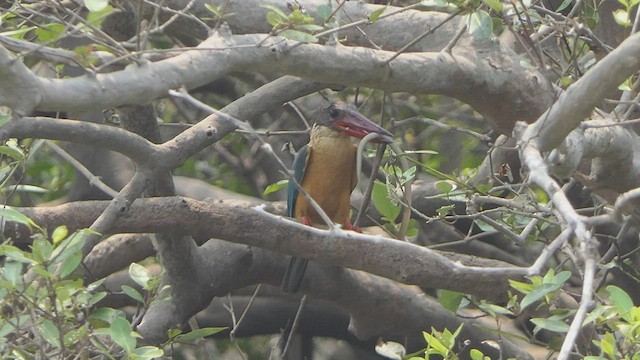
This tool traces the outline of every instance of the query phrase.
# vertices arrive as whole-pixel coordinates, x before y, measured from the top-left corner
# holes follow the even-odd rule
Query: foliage
[[[57,227],[50,237],[29,219],[21,218],[20,222],[39,230],[33,237],[30,249],[24,250],[6,241],[0,245],[0,255],[4,257],[0,287],[0,305],[3,309],[0,325],[0,358],[72,358],[76,353],[88,356],[102,355],[106,358],[113,358],[121,352],[129,359],[150,359],[163,355],[162,349],[150,346],[136,347],[136,335],[123,311],[99,306],[99,302],[108,294],[102,288],[103,279],[85,286],[78,270],[82,259],[81,250],[87,235],[92,233],[88,230],[81,230],[69,235],[66,227]]]

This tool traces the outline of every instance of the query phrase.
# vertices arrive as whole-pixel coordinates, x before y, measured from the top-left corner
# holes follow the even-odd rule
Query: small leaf
[[[325,21],[329,19],[332,13],[332,10],[330,6],[326,5],[319,5],[316,10],[319,16]]]
[[[445,180],[440,180],[442,181],[437,181],[435,185],[436,189],[442,194],[447,194],[453,190],[455,189],[455,185],[450,182]]]
[[[307,43],[314,43],[318,41],[318,38],[313,35],[300,31],[296,30],[288,29],[279,33],[279,35],[290,40],[302,42]]]
[[[175,342],[184,343],[189,343],[194,341],[217,333],[223,331],[227,329],[227,327],[206,327],[208,328],[203,328],[192,331],[188,333],[175,336]]]
[[[218,17],[220,18],[222,17],[222,13],[219,8],[215,5],[207,3],[204,3],[205,7],[212,13]]]
[[[52,235],[52,240],[54,245],[58,244],[68,236],[68,228],[64,225],[55,228]]]
[[[555,12],[559,13],[566,8],[567,8],[567,6],[571,4],[572,0],[563,0],[563,1],[560,5],[555,11]]]
[[[0,145],[0,154],[3,154],[8,156],[17,160],[21,160],[24,158],[24,154],[19,148],[2,145],[1,147]]]
[[[5,115],[0,115],[0,127],[2,126],[11,120],[11,116],[7,114],[3,114]]]
[[[395,205],[388,197],[388,194],[386,185],[378,181],[375,181],[372,191],[372,196],[371,196],[374,206],[382,216],[390,221],[394,221],[398,216],[401,210],[399,205]]]
[[[390,341],[386,342],[379,341],[376,345],[375,348],[376,353],[386,358],[391,359],[398,360],[402,360],[405,354],[406,354],[406,350],[404,346],[399,343]]]
[[[382,14],[387,8],[386,4],[385,6],[378,9],[371,13],[368,18],[369,22],[374,23],[375,23]]]
[[[615,307],[617,311],[625,320],[629,321],[633,320],[629,318],[629,313],[634,306],[633,301],[629,295],[625,291],[618,287],[613,285],[606,286],[606,290],[609,294],[609,299]]]
[[[22,282],[21,278],[22,276],[23,263],[19,262],[11,261],[6,261],[3,267],[2,272],[3,277],[10,283],[15,287],[17,284]]]
[[[532,318],[530,321],[536,325],[537,327],[545,329],[551,331],[561,333],[565,333],[569,331],[570,326],[564,322],[560,320],[540,318]]]
[[[513,312],[506,308],[501,306],[485,302],[486,301],[481,301],[481,302],[478,306],[480,309],[490,314],[495,317],[497,315],[495,314],[508,315],[513,315]]]
[[[484,355],[480,350],[476,349],[471,349],[469,354],[471,359],[474,360],[482,360],[484,359]]]
[[[45,43],[46,42],[51,42],[59,39],[64,33],[66,28],[65,25],[58,23],[52,23],[39,28],[35,31],[38,41]]]
[[[134,262],[130,265],[129,270],[129,275],[136,283],[142,287],[146,287],[148,283],[151,278],[149,271],[145,267]]]
[[[500,13],[502,10],[503,6],[500,0],[482,0],[487,6],[497,13]]]
[[[144,347],[137,348],[130,354],[132,359],[151,359],[160,357],[164,355],[164,351],[158,347],[152,346],[142,346]]]
[[[463,294],[455,291],[445,290],[440,290],[438,293],[438,300],[441,305],[446,309],[452,312],[452,313],[456,313],[463,299]]]
[[[276,13],[272,12],[268,12],[267,15],[267,20],[270,25],[274,28],[275,28],[283,24],[282,18],[277,15]]]
[[[133,333],[131,326],[127,319],[121,317],[117,317],[113,322],[109,330],[109,333],[114,342],[124,349],[127,354],[130,354],[135,348],[137,342],[135,338],[132,333]]]
[[[452,211],[455,209],[455,205],[451,204],[453,205],[446,205],[441,207],[436,210],[437,213],[440,218],[444,218],[446,216]]]
[[[273,5],[261,5],[262,8],[265,8],[273,12],[283,20],[285,20],[285,22],[288,18],[288,16],[279,8]]]
[[[102,10],[109,5],[107,0],[84,0],[85,7],[91,12],[97,12]]]
[[[37,327],[38,331],[45,340],[52,345],[57,348],[61,348],[60,339],[60,333],[58,328],[50,319],[46,319],[41,322]]]
[[[105,18],[109,15],[114,11],[114,9],[111,5],[107,5],[107,6],[100,10],[99,11],[91,12],[87,15],[87,22],[92,25],[98,27],[100,27]]]
[[[264,190],[263,195],[267,195],[280,190],[288,186],[289,181],[288,179],[285,179],[278,181],[267,186]]]
[[[35,262],[30,256],[30,254],[12,245],[3,244],[0,248],[0,254],[19,262],[31,264]]]
[[[558,284],[554,284],[546,283],[548,284],[543,284],[535,288],[525,296],[522,300],[520,305],[522,310],[526,309],[530,305],[542,299],[546,295],[550,293],[559,289],[562,286]]]
[[[468,15],[467,25],[469,33],[474,36],[481,39],[486,39],[490,38],[493,32],[493,23],[490,16],[486,11],[482,10],[477,10]]]
[[[613,15],[614,19],[618,25],[620,25],[624,27],[630,27],[631,23],[628,12],[622,9],[618,9],[614,11],[613,10]]]
[[[446,7],[449,5],[448,4],[447,0],[424,0],[419,3],[423,6],[432,7]]]
[[[25,225],[31,229],[35,227],[42,230],[39,226],[35,224],[32,220],[25,215],[16,210],[9,207],[3,206],[0,210],[0,217],[6,221],[18,223]]]
[[[73,254],[67,257],[62,264],[60,271],[60,278],[63,279],[73,272],[78,266],[82,260],[82,254],[79,250]]]
[[[122,285],[121,289],[125,294],[143,304],[145,303],[143,296],[135,289],[131,287],[126,285]]]

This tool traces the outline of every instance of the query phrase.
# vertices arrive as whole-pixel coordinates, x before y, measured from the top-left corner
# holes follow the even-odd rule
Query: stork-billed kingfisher
[[[371,121],[354,109],[341,102],[336,102],[323,109],[311,131],[310,142],[299,150],[294,159],[293,165],[294,177],[301,187],[323,210],[334,223],[342,224],[345,230],[361,231],[352,226],[349,219],[350,209],[350,196],[357,183],[356,164],[357,148],[349,137],[362,138],[370,133],[385,135],[377,138],[374,142],[392,143],[392,134]],[[288,188],[287,211],[289,217],[299,218],[304,225],[323,224],[322,219],[293,182],[289,182]],[[291,293],[298,292],[309,259],[292,257],[282,284],[283,291]]]

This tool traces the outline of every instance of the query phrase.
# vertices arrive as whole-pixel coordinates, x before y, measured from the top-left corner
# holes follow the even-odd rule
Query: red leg
[[[348,230],[354,231],[360,233],[362,233],[362,229],[360,227],[356,227],[351,224],[350,222],[351,221],[347,219],[347,220],[343,226],[343,229]]]

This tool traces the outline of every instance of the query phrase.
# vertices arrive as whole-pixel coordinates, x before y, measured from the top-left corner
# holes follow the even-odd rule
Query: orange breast
[[[320,206],[334,223],[345,224],[348,219],[350,211],[350,195],[356,183],[355,179],[356,148],[346,136],[332,137],[328,136],[312,137],[309,149],[310,153],[301,186]],[[303,194],[299,193],[296,203],[295,216],[299,218],[307,215],[313,223],[323,224],[323,222],[313,207],[308,203]]]

